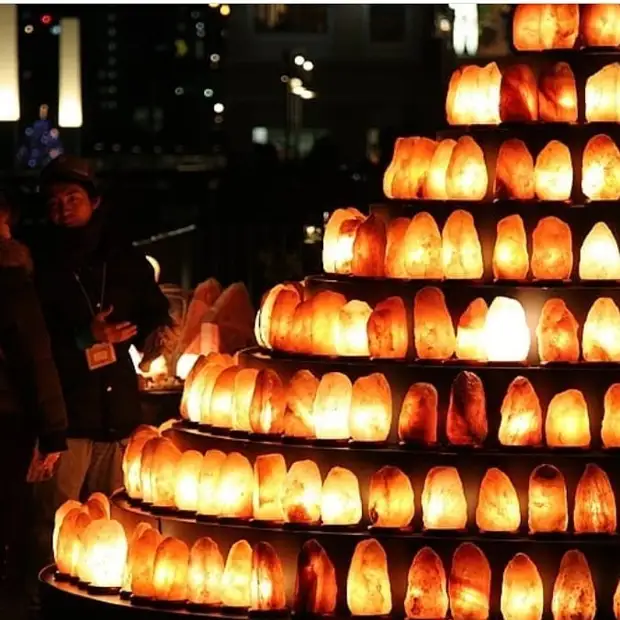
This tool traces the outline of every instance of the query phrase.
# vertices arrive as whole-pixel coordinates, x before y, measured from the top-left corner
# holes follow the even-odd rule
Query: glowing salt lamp
[[[160,532],[147,524],[139,524],[134,533],[129,548],[123,586],[123,590],[131,592],[135,598],[152,598],[154,594],[152,581],[154,562],[158,546],[162,540]]]
[[[205,537],[196,540],[191,549],[189,559],[187,586],[187,598],[189,603],[196,605],[207,605],[212,606],[221,604],[221,582],[224,570],[224,560],[216,542],[210,538]]]
[[[187,581],[190,551],[185,542],[172,537],[167,537],[159,544],[155,557],[153,571],[153,584],[154,596],[156,600],[172,603],[180,603],[185,601],[187,596]]]
[[[456,210],[450,214],[445,223],[442,232],[442,259],[444,276],[448,279],[478,279],[482,277],[484,270],[481,247],[473,217],[468,211]]]
[[[619,118],[617,107],[617,95],[620,78],[620,63],[614,63],[607,65],[589,77],[586,82],[585,99],[586,108],[585,113],[587,122],[618,122]]]
[[[368,277],[380,277],[384,276],[384,266],[387,241],[387,233],[384,221],[375,214],[371,214],[361,223],[357,230],[353,247],[353,254],[351,271],[352,275]]]
[[[352,385],[350,379],[342,373],[332,372],[324,375],[320,381],[316,393],[313,409],[315,435],[317,439],[334,440],[348,439],[350,435],[349,424],[352,396]]]
[[[530,333],[523,308],[517,299],[498,296],[492,302],[487,315],[484,332],[487,355],[487,359],[492,362],[522,362],[526,360],[530,349]]]
[[[269,543],[259,542],[254,547],[252,553],[252,567],[250,585],[250,612],[270,612],[284,610],[286,606],[284,575],[280,560],[275,550]]]
[[[546,443],[550,447],[588,448],[591,442],[588,408],[585,399],[581,391],[574,389],[569,389],[554,396],[549,404],[545,424]]]
[[[618,5],[612,4],[593,4],[580,6],[580,33],[583,44],[588,47],[616,47],[620,45],[620,11]]]
[[[216,450],[208,450],[204,455],[201,468],[199,482],[199,492],[197,512],[201,515],[210,516],[215,516],[219,514],[218,492],[220,475],[222,467],[226,459],[226,455],[222,451]]]
[[[323,239],[322,260],[323,269],[327,273],[349,273],[351,264],[353,257],[353,246],[355,239],[356,228],[353,226],[348,227],[347,232],[343,229],[343,224],[350,221],[361,223],[364,217],[358,210],[352,207],[348,207],[335,210],[331,215],[325,227]],[[347,272],[347,264],[350,268]]]
[[[304,543],[298,556],[294,602],[293,611],[301,616],[306,614],[312,616],[331,615],[335,612],[337,597],[337,586],[335,568],[322,546],[316,540],[312,539]]]
[[[522,218],[516,214],[501,219],[497,225],[497,235],[495,243],[492,262],[494,278],[498,280],[506,279],[511,280],[525,280],[529,270],[529,259],[527,249],[527,242],[525,230]]]
[[[485,474],[481,483],[476,511],[476,523],[481,532],[515,532],[520,528],[521,517],[519,500],[515,489],[509,477],[503,472],[496,468],[489,468]]]
[[[444,360],[448,359],[453,355],[456,344],[456,338],[452,322],[443,293],[438,287],[424,287],[417,292],[414,299],[414,337],[417,356],[421,359]]]
[[[501,415],[501,421],[498,436],[499,442],[505,446],[540,446],[542,442],[542,411],[538,397],[530,381],[526,377],[518,376],[511,382],[503,399],[500,411]]]
[[[399,440],[403,442],[425,445],[432,445],[437,442],[438,394],[434,386],[428,383],[421,382],[412,384],[405,395],[399,416],[398,431]]]
[[[262,299],[255,323],[255,337],[260,346],[271,349],[275,347],[276,340],[285,340],[294,309],[302,301],[299,287],[291,283],[277,285],[268,291]]]
[[[283,521],[284,516],[281,501],[287,473],[286,463],[282,454],[257,455],[254,465],[254,480],[253,511],[254,519],[278,522]]]
[[[286,390],[286,405],[284,421],[284,435],[291,437],[314,438],[314,421],[313,406],[319,384],[319,380],[308,370],[299,370],[293,376],[288,383]]]
[[[73,534],[70,577],[77,578],[79,583],[88,584],[91,582],[91,576],[89,570],[88,558],[86,554],[86,545],[87,541],[86,534],[90,526],[94,521],[87,510],[83,507],[75,522],[75,526]]]
[[[392,396],[390,386],[385,377],[382,373],[374,373],[368,376],[358,378],[353,385],[349,420],[350,438],[355,441],[365,441],[382,442],[387,440],[390,431],[392,416]]]
[[[141,499],[144,504],[151,504],[153,500],[153,486],[151,482],[151,472],[156,451],[160,443],[168,439],[156,436],[146,441],[144,445],[140,461],[140,483]]]
[[[424,137],[414,137],[402,138],[396,140],[392,159],[384,175],[383,182],[383,190],[387,198],[396,199],[409,199],[421,197],[423,187],[436,146],[435,141]]]
[[[316,301],[312,298],[304,301],[298,305],[295,309],[292,322],[290,337],[291,352],[306,354],[310,354],[314,353],[314,345],[312,339],[312,326],[314,318],[314,313]]]
[[[228,553],[221,582],[221,597],[222,603],[225,607],[236,608],[246,608],[250,607],[251,597],[252,556],[253,556],[252,548],[246,540],[239,540],[232,545]]]
[[[181,417],[185,419],[189,419],[188,406],[188,402],[190,399],[190,393],[192,393],[191,399],[196,400],[197,396],[192,389],[197,383],[197,378],[206,367],[208,364],[206,356],[199,356],[199,357],[184,378],[184,387],[181,401],[180,410]]]
[[[582,339],[582,348],[584,360],[590,362],[620,362],[620,311],[611,298],[598,298],[590,308],[584,325]]]
[[[483,151],[473,138],[466,136],[461,136],[453,150],[446,174],[446,186],[449,200],[479,201],[483,200],[487,192],[488,182],[488,177],[486,164]]]
[[[486,361],[485,327],[488,310],[488,306],[483,298],[475,298],[468,306],[461,316],[457,325],[456,342],[456,357],[462,360],[483,362]]]
[[[203,456],[200,452],[193,450],[188,450],[183,453],[177,465],[174,504],[180,511],[196,512],[198,508],[200,481],[200,475],[202,470]]]
[[[604,448],[615,448],[620,447],[620,383],[614,383],[608,389],[604,398],[604,413],[601,432],[601,437]]]
[[[389,297],[376,305],[368,321],[367,327],[368,345],[370,357],[378,359],[401,359],[406,357],[408,346],[408,340],[407,315],[404,303],[401,297]]]
[[[499,113],[501,74],[496,63],[492,62],[483,67],[469,65],[461,67],[453,73],[449,84],[446,102],[446,114],[449,125],[489,124],[496,124],[500,122]]]
[[[551,605],[552,612],[554,620],[570,620],[577,618],[584,620],[594,620],[596,613],[596,593],[589,566],[586,557],[578,550],[569,550],[562,557],[558,574],[554,583]]]
[[[505,67],[502,72],[500,91],[500,117],[502,122],[530,122],[538,120],[538,88],[536,78],[531,68],[525,64],[515,64]]]
[[[620,252],[613,234],[606,224],[598,221],[593,227],[584,240],[580,252],[579,277],[583,280],[620,280]]]
[[[568,524],[567,491],[563,475],[555,466],[543,464],[535,468],[529,478],[528,501],[528,524],[530,533],[535,534],[539,533],[566,532]]]
[[[69,513],[70,511],[75,509],[79,512],[83,506],[80,502],[73,500],[67,500],[56,510],[54,519],[53,540],[53,554],[55,562],[58,563],[58,543],[60,531],[65,518]]]
[[[374,539],[367,539],[357,544],[349,568],[347,580],[347,605],[352,616],[379,616],[391,614],[392,609],[392,601],[390,580],[386,553],[380,543]]]
[[[572,161],[570,151],[564,144],[556,140],[551,140],[537,156],[534,171],[536,197],[540,200],[547,201],[567,201],[570,197],[572,191],[573,177]]]
[[[454,620],[486,620],[489,616],[489,601],[491,581],[491,568],[485,555],[477,546],[471,543],[463,543],[455,551],[453,556],[448,588],[451,614]]]
[[[122,466],[124,486],[127,494],[131,499],[138,500],[142,499],[141,478],[140,474],[141,466],[142,453],[144,446],[149,440],[158,436],[159,434],[156,428],[151,426],[144,425],[137,428],[130,438],[123,456]]]
[[[572,238],[570,227],[563,221],[553,216],[549,216],[541,219],[537,224],[532,236],[533,249],[531,260],[531,267],[534,278],[542,280],[566,280],[570,278],[573,263]]]
[[[384,271],[386,277],[393,278],[408,278],[405,263],[406,252],[405,239],[410,220],[404,217],[399,217],[390,221],[387,230],[387,239]]]
[[[242,368],[236,374],[234,380],[233,396],[231,406],[231,428],[236,431],[250,432],[250,408],[257,376],[260,370],[252,368]]]
[[[181,453],[177,447],[168,438],[162,438],[155,451],[150,469],[152,500],[153,505],[158,507],[169,508],[174,507],[176,486],[177,470],[178,464],[181,458]]]
[[[340,467],[333,467],[328,473],[323,484],[321,500],[321,518],[324,525],[356,525],[361,521],[362,513],[361,497],[357,477],[350,470]]]
[[[271,369],[261,369],[256,377],[249,412],[250,430],[255,433],[266,434],[277,434],[282,432],[286,395],[282,381],[277,373]]]
[[[488,427],[486,408],[486,399],[483,385],[479,377],[474,373],[467,371],[462,371],[455,378],[451,387],[446,426],[446,433],[448,441],[453,445],[465,445],[478,447],[482,445],[487,437]]]
[[[137,524],[128,540],[128,549],[126,563],[123,578],[123,583],[121,588],[121,592],[126,593],[131,593],[132,567],[136,559],[135,554],[135,548],[140,537],[146,532],[152,528],[151,524],[143,521]]]
[[[534,161],[529,150],[523,141],[516,139],[509,139],[502,143],[498,152],[495,173],[494,197],[501,200],[532,200],[534,196]]]
[[[415,508],[414,501],[414,492],[410,480],[400,469],[389,465],[383,467],[373,474],[370,483],[368,502],[368,512],[371,523],[374,527],[387,528],[407,528],[414,517]]]
[[[288,471],[282,496],[282,504],[286,522],[316,524],[321,516],[322,483],[320,471],[315,463],[311,460],[295,461]]]
[[[79,561],[79,557],[81,550],[81,543],[78,533],[79,529],[78,519],[83,515],[90,519],[86,513],[80,508],[70,508],[65,515],[59,528],[56,546],[55,560],[57,572],[61,575],[70,576],[74,571]]]
[[[346,298],[342,294],[331,291],[321,291],[312,298],[312,330],[311,334],[312,348],[312,353],[319,355],[338,355],[337,347],[340,329],[340,312],[347,302]]]
[[[352,356],[369,357],[369,352],[367,326],[373,309],[365,302],[357,300],[351,300],[346,305],[341,308],[339,318],[340,327],[336,344],[337,354],[341,356]]]
[[[515,48],[520,51],[537,51],[557,49],[572,49],[576,42],[579,30],[579,6],[566,4],[558,5],[549,4],[529,5],[523,5],[517,5],[513,19],[513,40]]]
[[[231,358],[230,362],[209,364],[200,378],[203,388],[200,394],[200,399],[196,402],[196,406],[190,419],[204,425],[212,425],[211,408],[211,403],[214,391],[218,380],[221,374],[228,369],[234,366]],[[188,408],[193,402],[189,401]],[[233,422],[231,413],[231,426]],[[238,417],[237,423],[241,423]],[[234,399],[234,390],[233,392],[233,401]],[[237,377],[235,374],[235,382]],[[226,413],[223,417],[226,418]]]
[[[219,508],[219,516],[229,518],[247,519],[252,517],[253,509],[253,495],[254,475],[252,466],[245,456],[237,452],[233,452],[227,455],[220,469],[217,490],[217,501]]]
[[[219,373],[215,382],[210,401],[209,408],[209,419],[212,426],[224,429],[231,429],[233,422],[233,413],[235,390],[235,384],[237,376],[242,369],[237,366],[231,366]]]
[[[109,499],[102,492],[95,492],[90,495],[83,507],[90,516],[92,520],[106,519],[110,519],[110,515],[111,511]]]
[[[607,474],[595,464],[587,464],[585,470],[580,479],[576,490],[573,520],[576,533],[601,534],[615,534],[617,526],[616,504],[613,490]]]
[[[442,241],[440,232],[433,216],[426,212],[418,212],[411,220],[405,236],[405,267],[408,277],[412,279],[443,279],[442,253]]]
[[[439,142],[433,155],[423,189],[423,195],[425,199],[442,200],[447,200],[448,196],[446,188],[446,173],[456,141],[451,139],[444,139]]]
[[[424,530],[463,530],[467,524],[467,504],[462,483],[457,469],[453,467],[439,466],[429,470],[425,479],[422,496],[422,509]]]
[[[445,571],[441,559],[430,547],[423,547],[415,555],[409,569],[407,580],[407,588],[404,605],[406,617],[415,619],[442,618],[447,617],[448,605],[447,583]]]
[[[617,173],[620,163],[620,151],[613,140],[608,135],[597,135],[589,140],[583,152],[582,175],[582,192],[591,200],[610,200],[614,201],[620,199],[620,178]]]
[[[540,120],[546,122],[556,122],[575,123],[577,119],[577,97],[575,79],[573,72],[569,64],[565,62],[558,62],[540,72],[538,83],[538,103]]]
[[[578,362],[580,352],[578,334],[579,325],[563,300],[558,298],[554,298],[546,301],[542,309],[536,331],[536,335],[538,343],[538,354],[541,362]]]
[[[501,610],[504,620],[541,620],[543,612],[544,601],[543,582],[536,566],[526,554],[517,553],[505,567],[502,580],[501,599]]]

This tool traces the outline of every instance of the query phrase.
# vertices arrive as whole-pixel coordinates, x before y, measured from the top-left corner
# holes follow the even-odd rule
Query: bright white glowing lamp
[[[83,119],[82,110],[81,69],[80,32],[80,21],[76,18],[63,18],[60,22],[61,29],[59,47],[59,127],[78,128],[82,126]]]
[[[0,121],[18,121],[20,116],[18,61],[18,26],[17,5],[0,4]]]
[[[294,61],[295,65],[300,66],[302,66],[304,63],[306,59],[301,55],[296,55],[294,59]]]

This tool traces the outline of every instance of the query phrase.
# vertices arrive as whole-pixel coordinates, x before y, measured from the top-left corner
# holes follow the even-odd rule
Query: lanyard
[[[83,295],[87,302],[90,312],[94,318],[97,314],[94,309],[90,298],[77,272],[74,272],[74,276],[81,290]],[[101,290],[100,301],[98,307],[100,312],[103,308],[104,298],[106,285],[107,275],[107,263],[103,263],[103,269]]]

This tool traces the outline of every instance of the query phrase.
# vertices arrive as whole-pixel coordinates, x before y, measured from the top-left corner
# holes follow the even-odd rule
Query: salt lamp
[[[222,603],[225,607],[234,608],[248,608],[251,603],[251,587],[252,565],[253,555],[252,548],[246,540],[239,540],[231,546],[227,557],[221,582],[221,597]]]
[[[213,394],[219,378],[222,373],[234,366],[232,362],[224,364],[215,363],[211,364],[207,367],[201,377],[201,381],[203,384],[203,388],[198,405],[192,418],[197,422],[204,425],[212,425],[211,409],[211,405]],[[226,420],[226,411],[224,414],[224,420]],[[230,419],[232,424],[232,413]],[[235,374],[232,371],[229,375]],[[233,401],[234,399],[234,390],[233,392]],[[227,396],[227,392],[223,393]],[[237,377],[235,376],[235,382]]]
[[[613,490],[607,474],[595,464],[587,464],[585,470],[580,479],[576,489],[573,521],[576,534],[615,534],[617,526],[616,504]]]
[[[353,385],[349,420],[350,438],[355,441],[362,441],[383,442],[387,440],[390,432],[392,417],[392,395],[390,386],[385,377],[382,373],[374,373],[367,376],[357,378]]]
[[[530,346],[530,333],[524,310],[517,299],[499,296],[492,301],[486,318],[484,334],[488,361],[493,362],[522,362],[527,359]]]
[[[588,312],[583,330],[582,341],[582,348],[584,360],[590,362],[620,362],[620,311],[612,299],[604,297],[596,300]]]
[[[170,508],[174,507],[178,463],[181,458],[181,453],[177,447],[168,438],[162,438],[155,451],[151,465],[150,471],[152,498],[152,502],[154,506],[165,508]]]
[[[598,222],[593,227],[584,240],[580,252],[579,277],[583,280],[620,280],[620,252],[613,234],[605,222]]]
[[[183,603],[187,597],[187,582],[190,551],[185,542],[173,537],[167,537],[159,544],[155,557],[153,571],[153,584],[154,596],[156,600],[172,603]]]
[[[86,545],[87,541],[86,534],[90,526],[94,521],[86,510],[83,507],[78,517],[75,522],[75,528],[73,532],[73,540],[70,575],[73,579],[77,578],[78,582],[85,585],[90,584],[91,580],[91,576],[89,570],[88,557],[86,553]]]
[[[502,122],[529,122],[538,120],[538,88],[536,78],[530,66],[525,64],[514,64],[503,68],[500,89],[500,118]]]
[[[443,273],[447,279],[478,279],[483,276],[484,268],[481,247],[473,217],[469,212],[462,210],[454,210],[447,219],[442,230],[442,251]]]
[[[540,120],[546,122],[556,122],[575,123],[577,119],[577,96],[575,78],[572,70],[569,64],[565,62],[558,62],[541,71],[538,81],[538,106]]]
[[[554,395],[549,404],[545,424],[546,443],[549,447],[576,448],[588,448],[591,442],[588,408],[585,399],[581,391],[574,389],[570,389]]]
[[[404,217],[399,217],[390,221],[387,230],[387,238],[384,271],[386,277],[393,278],[408,278],[405,265],[406,250],[405,245],[405,238],[410,220]]]
[[[502,143],[498,152],[495,170],[494,198],[502,200],[532,200],[534,196],[534,161],[530,152],[525,143],[518,139],[509,139]]]
[[[304,354],[311,354],[315,353],[313,339],[313,323],[315,314],[316,300],[312,298],[302,302],[296,307],[294,311],[290,334],[290,352],[294,352]]]
[[[259,371],[256,377],[249,410],[250,430],[255,433],[266,434],[278,434],[282,432],[286,395],[282,381],[276,371],[266,368]]]
[[[497,233],[492,260],[494,279],[499,280],[505,279],[512,280],[525,280],[529,269],[529,259],[527,249],[527,242],[525,230],[522,218],[516,214],[501,219],[497,225]]]
[[[509,477],[503,472],[496,468],[489,468],[485,474],[481,482],[476,510],[476,523],[481,532],[515,532],[520,528],[521,516],[519,500],[514,487]]]
[[[287,474],[282,497],[282,505],[286,522],[311,524],[319,522],[321,515],[322,485],[321,474],[316,464],[310,460],[304,460],[293,463]]]
[[[189,419],[188,406],[188,402],[190,399],[195,400],[198,396],[192,388],[197,383],[197,379],[200,374],[208,364],[207,357],[205,356],[199,356],[199,357],[184,378],[184,386],[180,408],[180,414],[182,418]]]
[[[604,448],[616,448],[620,447],[620,383],[614,383],[608,389],[605,394],[604,401],[604,413],[601,432],[601,437]]]
[[[187,598],[189,603],[196,605],[207,605],[212,606],[221,604],[221,582],[224,570],[224,560],[216,542],[210,538],[206,537],[196,540],[190,551],[187,581]]]
[[[578,334],[579,325],[563,300],[558,298],[553,298],[546,301],[541,311],[536,331],[536,335],[538,343],[538,354],[541,362],[578,362],[580,352]]]
[[[273,546],[266,542],[259,542],[254,547],[252,553],[252,566],[250,586],[250,612],[270,612],[284,610],[286,606],[284,575],[280,560]]]
[[[443,279],[442,255],[442,241],[440,232],[433,216],[426,212],[418,212],[411,220],[405,236],[405,268],[407,272],[407,277],[413,279]]]
[[[312,305],[313,309],[312,320],[312,332],[311,336],[312,344],[312,352],[317,355],[338,355],[337,347],[340,329],[340,312],[346,303],[346,299],[342,294],[331,291],[321,291],[312,298]]]
[[[237,366],[231,366],[219,373],[215,382],[209,405],[209,420],[211,425],[217,428],[228,429],[232,429],[233,419],[233,413],[235,390],[235,384],[238,373],[243,369]]]
[[[454,552],[450,574],[448,587],[451,615],[454,620],[486,620],[489,616],[489,601],[491,581],[491,569],[485,554],[473,543],[463,543]]]
[[[130,438],[124,453],[122,464],[124,486],[129,499],[138,500],[142,499],[141,478],[140,474],[141,466],[142,453],[144,446],[148,440],[157,437],[159,433],[155,427],[144,425],[137,428]]]
[[[587,47],[618,47],[620,44],[620,11],[618,5],[612,4],[593,4],[580,6],[580,33],[583,44]]]
[[[294,343],[291,337],[294,313],[297,306],[302,302],[304,297],[303,290],[299,285],[289,284],[286,289],[279,293],[274,303],[270,321],[269,342],[270,346],[276,350],[294,350]]]
[[[131,572],[130,577],[129,588],[135,598],[140,598],[149,599],[154,597],[153,576],[154,564],[157,550],[162,541],[162,537],[159,531],[153,528],[149,528],[142,533],[133,544],[130,550],[130,555],[128,560]]]
[[[199,482],[198,514],[208,516],[215,516],[219,514],[218,492],[220,473],[223,465],[226,459],[226,455],[221,450],[208,450],[204,455],[200,473]]]
[[[308,438],[314,437],[314,420],[313,407],[316,394],[320,381],[308,370],[299,370],[291,378],[286,388],[286,405],[284,421],[284,436]]]
[[[75,509],[79,512],[82,508],[82,504],[75,500],[67,500],[56,510],[54,519],[53,540],[53,556],[56,563],[58,560],[58,543],[60,530],[66,516],[68,515],[70,511]]]
[[[231,428],[236,431],[250,432],[250,407],[259,370],[254,368],[242,368],[236,374],[234,378],[233,398],[231,404]]]
[[[80,559],[80,576],[90,587],[98,589],[120,589],[122,585],[128,548],[124,527],[118,521],[100,519],[92,521],[86,528],[83,534],[83,546]]]
[[[416,352],[419,359],[444,360],[448,359],[453,355],[456,344],[456,338],[451,318],[445,302],[444,293],[437,287],[424,287],[417,292],[414,299],[414,335]]]
[[[457,469],[453,467],[439,466],[431,468],[426,476],[423,489],[422,500],[423,525],[426,530],[460,530],[465,528],[467,524],[467,504],[462,483]]]
[[[401,409],[398,425],[398,432],[399,440],[403,442],[424,445],[432,445],[437,442],[438,394],[434,386],[428,383],[421,382],[412,384],[405,395]]]
[[[585,196],[593,201],[602,200],[609,200],[614,201],[620,199],[620,178],[618,171],[620,164],[620,151],[613,140],[609,136],[600,134],[591,138],[586,145],[583,153],[582,168],[582,190]]]
[[[423,195],[425,199],[440,200],[447,200],[448,196],[446,188],[446,173],[456,141],[452,139],[444,139],[438,143],[432,158],[423,189]]]
[[[79,557],[81,550],[81,542],[78,534],[80,527],[78,523],[78,519],[86,517],[90,520],[87,514],[81,508],[71,508],[65,515],[59,528],[56,546],[55,560],[57,573],[64,576],[70,576],[74,571],[79,561]]]
[[[376,305],[368,321],[367,328],[369,354],[371,358],[382,359],[403,359],[407,356],[408,342],[407,314],[402,297],[389,297]]]
[[[447,617],[448,605],[447,582],[443,564],[439,556],[429,547],[423,547],[416,553],[409,568],[407,580],[407,587],[404,604],[406,617],[414,619],[443,618]]]
[[[585,97],[585,114],[587,122],[618,122],[619,118],[617,102],[617,96],[620,77],[620,63],[613,63],[605,66],[588,78],[586,82]]]
[[[533,386],[527,378],[518,376],[511,382],[503,399],[500,411],[501,419],[498,437],[500,444],[507,446],[529,446],[533,447],[542,445],[542,412],[539,400]]]
[[[380,277],[384,276],[384,265],[387,242],[387,233],[385,224],[383,220],[375,214],[370,214],[360,225],[357,230],[353,247],[353,253],[351,271],[352,275],[368,277]]]
[[[537,51],[559,49],[573,49],[579,32],[579,6],[567,4],[541,4],[539,5],[517,5],[513,20],[513,41],[516,49],[520,51]]]
[[[106,519],[110,519],[111,511],[110,502],[106,495],[100,492],[95,492],[90,495],[84,504],[84,508],[91,518],[93,520]]]
[[[496,124],[500,121],[499,114],[501,76],[497,63],[493,62],[483,67],[468,65],[461,67],[454,72],[450,80],[446,102],[446,114],[449,125],[489,124]]]
[[[367,539],[357,544],[349,568],[347,580],[347,605],[352,616],[379,616],[391,614],[392,609],[392,601],[390,580],[386,553],[380,543],[374,539]]]
[[[254,475],[252,466],[245,456],[237,452],[233,452],[227,455],[220,469],[217,490],[217,501],[219,508],[219,516],[229,518],[247,519],[252,517],[253,509],[253,497]]]
[[[534,172],[536,197],[540,200],[547,201],[568,201],[571,195],[573,182],[573,171],[570,150],[562,143],[556,140],[551,140],[540,152],[536,159]]]
[[[502,580],[501,599],[501,612],[504,620],[542,620],[544,601],[543,583],[537,567],[525,553],[517,553],[505,567]]]
[[[368,357],[369,353],[367,325],[373,310],[366,302],[358,300],[351,300],[341,308],[339,315],[339,322],[340,326],[336,343],[337,354],[341,356],[351,356]]]
[[[387,198],[398,199],[409,199],[421,197],[422,190],[436,145],[435,141],[422,137],[401,138],[396,141],[392,160],[383,177],[383,189]]]
[[[449,200],[479,201],[483,200],[487,193],[488,179],[487,169],[483,151],[473,138],[466,136],[462,136],[458,140],[453,150],[446,173],[446,186]]]
[[[335,612],[337,597],[337,585],[335,569],[323,547],[316,540],[312,539],[304,543],[298,556],[294,602],[293,611],[300,616],[306,615],[315,616],[331,615]]]
[[[475,298],[468,306],[461,316],[457,325],[456,342],[456,357],[461,360],[474,361],[482,362],[486,360],[485,325],[488,311],[488,306],[483,298]]]
[[[288,327],[286,320],[288,316],[289,322],[295,307],[301,302],[301,294],[298,286],[290,283],[276,285],[266,293],[261,301],[260,308],[255,320],[255,336],[259,345],[265,348],[274,348],[276,339],[285,337]]]
[[[568,523],[567,492],[564,478],[561,472],[554,466],[544,464],[535,468],[529,477],[528,502],[528,524],[530,533],[535,534],[543,533],[566,532]]]
[[[362,513],[361,497],[357,477],[350,470],[336,466],[329,471],[323,483],[321,499],[321,518],[324,525],[356,525],[361,521]]]
[[[446,433],[449,444],[480,447],[484,442],[487,436],[488,428],[484,387],[479,377],[474,373],[467,371],[462,371],[455,378],[451,386],[446,425]]]
[[[370,483],[368,502],[368,512],[371,523],[374,527],[385,528],[407,528],[414,517],[415,508],[414,501],[414,492],[410,480],[400,469],[389,465],[383,467],[373,474]]]
[[[153,529],[150,523],[142,521],[137,524],[128,540],[128,546],[127,555],[123,577],[123,582],[121,588],[121,593],[126,594],[131,594],[131,583],[132,579],[133,565],[138,559],[135,552],[137,543],[141,536],[151,529]]]
[[[323,239],[322,260],[323,268],[326,273],[349,273],[353,256],[353,246],[355,239],[356,228],[352,226],[348,227],[346,235],[342,225],[350,221],[361,223],[364,217],[358,210],[352,207],[348,207],[335,210],[331,215],[325,227]],[[349,271],[345,271],[348,264]]]
[[[541,280],[569,280],[573,267],[572,237],[570,228],[565,222],[553,216],[543,217],[537,224],[532,235],[532,243],[533,247],[531,261],[531,267],[534,278]]]
[[[350,380],[346,375],[336,372],[331,372],[324,375],[320,381],[317,389],[313,407],[314,427],[316,439],[333,440],[341,440],[348,439],[350,435],[349,424],[352,396],[352,385]]]
[[[253,511],[254,519],[278,522],[283,521],[284,516],[281,501],[287,473],[286,463],[282,454],[267,454],[257,456],[254,463],[254,480]]]
[[[151,474],[153,467],[155,455],[161,443],[170,442],[167,438],[157,436],[146,441],[142,450],[142,455],[140,461],[140,481],[141,499],[144,504],[152,504],[153,500],[153,487]]]
[[[563,555],[560,565],[559,571],[554,583],[551,605],[552,612],[554,620],[572,620],[576,618],[583,620],[594,620],[596,613],[596,593],[589,566],[586,557],[578,550],[569,550]]]
[[[193,450],[188,450],[183,453],[177,465],[174,504],[180,511],[196,512],[198,508],[200,481],[200,475],[202,470],[203,456],[200,452]]]

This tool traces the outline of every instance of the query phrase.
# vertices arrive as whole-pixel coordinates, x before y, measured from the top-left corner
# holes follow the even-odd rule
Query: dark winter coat
[[[40,449],[44,452],[56,452],[66,449],[67,415],[57,371],[52,356],[50,341],[36,291],[31,278],[32,264],[30,254],[25,246],[14,240],[0,239],[0,419],[6,427],[17,428],[21,422],[34,439],[38,437]]]

